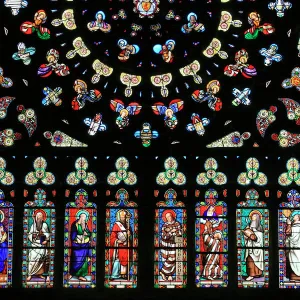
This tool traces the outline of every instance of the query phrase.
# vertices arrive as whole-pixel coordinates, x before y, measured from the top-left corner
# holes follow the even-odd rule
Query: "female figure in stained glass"
[[[263,276],[264,264],[264,250],[260,248],[264,246],[263,244],[264,238],[263,233],[263,229],[261,225],[261,220],[262,216],[260,212],[254,210],[249,214],[250,223],[243,231],[244,236],[245,240],[246,251],[245,256],[248,276],[245,280],[250,281],[254,279],[254,278],[258,278]]]
[[[89,216],[88,211],[80,210],[76,215],[77,219],[78,220],[74,221],[71,227],[71,237],[72,245],[71,252],[70,269],[70,273],[69,280],[74,276],[78,277],[79,280],[84,281],[88,280],[84,277],[88,275],[88,271],[90,256],[90,243],[91,233],[88,227],[87,223]]]
[[[130,222],[131,214],[126,210],[122,209],[117,212],[116,217],[116,221],[112,229],[110,237],[110,246],[115,248],[110,249],[111,275],[111,279],[120,279],[120,278],[129,280],[130,270],[130,264],[133,260],[132,259],[132,249],[128,248],[132,246],[132,230],[130,226]]]

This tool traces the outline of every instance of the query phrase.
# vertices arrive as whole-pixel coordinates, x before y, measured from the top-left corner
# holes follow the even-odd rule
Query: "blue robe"
[[[3,273],[6,268],[5,268],[8,255],[8,244],[7,240],[6,240],[1,243],[0,244],[0,273]],[[4,226],[1,222],[0,224],[0,228],[2,226],[4,229]]]
[[[71,227],[71,234],[72,248],[71,252],[70,271],[71,276],[84,277],[88,274],[88,257],[90,257],[91,256],[90,251],[90,242],[80,244],[76,242],[76,239],[77,235],[82,235],[85,231],[87,233],[86,237],[89,237],[91,234],[87,227],[83,231],[80,224],[77,225],[77,221],[74,221]]]

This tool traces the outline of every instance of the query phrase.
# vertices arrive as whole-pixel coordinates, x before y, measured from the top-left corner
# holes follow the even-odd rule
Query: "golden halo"
[[[253,214],[257,214],[261,216],[260,217],[262,220],[263,216],[261,212],[257,210],[252,210],[254,211],[251,211],[249,215],[249,219],[251,220]]]

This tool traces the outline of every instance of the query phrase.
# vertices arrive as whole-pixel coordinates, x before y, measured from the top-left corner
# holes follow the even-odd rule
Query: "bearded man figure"
[[[27,281],[30,281],[32,278],[32,276],[37,276],[44,279],[45,275],[48,281],[49,279],[48,275],[49,267],[49,251],[47,248],[50,238],[50,231],[47,223],[45,222],[43,213],[41,211],[36,213],[35,218],[33,215],[33,223],[31,226],[28,236],[28,238],[31,244],[32,249],[31,247],[28,251],[29,262],[28,263],[28,274]]]

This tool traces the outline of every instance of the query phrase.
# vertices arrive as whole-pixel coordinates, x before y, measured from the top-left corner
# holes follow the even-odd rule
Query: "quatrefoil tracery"
[[[242,173],[238,176],[237,180],[240,185],[248,185],[250,184],[252,180],[256,185],[263,186],[267,184],[268,180],[267,181],[267,176],[263,173],[258,171],[259,167],[259,161],[255,158],[249,158],[246,162],[246,167],[247,171]]]
[[[162,185],[166,185],[171,181],[176,185],[183,185],[186,183],[186,179],[185,175],[181,172],[177,171],[178,164],[175,158],[171,157],[170,157],[166,159],[164,164],[165,170],[164,172],[160,172],[157,177],[156,180],[157,184]]]
[[[206,185],[211,181],[217,185],[222,185],[227,183],[227,178],[225,174],[217,171],[218,165],[217,161],[213,158],[209,158],[205,161],[204,165],[206,172],[200,173],[198,175],[196,179],[197,183],[200,185]]]
[[[80,157],[75,161],[75,165],[76,171],[74,172],[69,173],[66,180],[69,185],[78,185],[82,180],[84,184],[88,185],[92,185],[96,184],[97,180],[95,174],[91,172],[87,172],[88,166],[88,162],[84,157]]]
[[[129,164],[128,160],[124,157],[119,157],[121,158],[118,158],[115,164],[117,170],[116,172],[112,172],[108,175],[107,180],[108,184],[111,185],[118,185],[121,181],[125,181],[123,182],[128,185],[132,185],[136,184],[137,180],[137,178],[136,174],[130,171],[128,171],[129,165]]]
[[[35,170],[36,171],[30,172],[25,176],[25,181],[27,185],[36,185],[40,180],[43,184],[47,185],[51,185],[55,183],[55,178],[54,174],[50,172],[46,172],[47,163],[45,159],[42,157],[38,157],[38,158],[34,160],[33,166]]]

